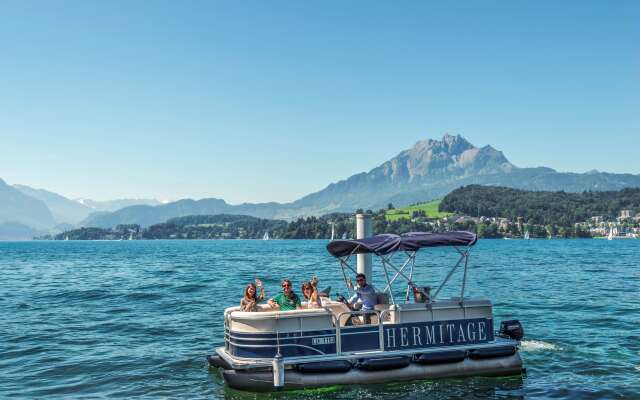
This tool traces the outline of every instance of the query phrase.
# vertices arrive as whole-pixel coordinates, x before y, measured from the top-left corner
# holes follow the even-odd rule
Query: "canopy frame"
[[[420,247],[413,249],[403,251],[408,258],[399,266],[391,262],[394,255],[403,250],[389,250],[387,249],[379,254],[366,247],[358,243],[347,255],[333,255],[339,261],[343,278],[348,291],[351,295],[354,292],[352,280],[347,276],[349,270],[357,275],[357,271],[349,262],[354,254],[367,253],[371,253],[379,258],[383,269],[386,285],[382,293],[386,293],[389,296],[390,304],[396,304],[393,292],[393,285],[399,277],[408,283],[407,284],[404,302],[409,303],[411,290],[423,291],[413,281],[416,258]],[[429,307],[449,281],[456,270],[463,264],[463,273],[460,292],[460,304],[464,304],[464,297],[468,276],[469,262],[469,255],[476,241],[475,237],[464,248],[460,248],[459,245],[449,245],[457,251],[460,256],[455,264],[449,271],[433,295],[428,297],[427,307]],[[409,267],[409,274],[405,274],[406,267]],[[372,281],[372,276],[367,278]]]

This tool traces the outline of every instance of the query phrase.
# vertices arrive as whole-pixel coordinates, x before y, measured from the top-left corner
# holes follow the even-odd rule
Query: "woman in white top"
[[[319,281],[315,278],[308,282],[303,283],[302,288],[302,292],[307,302],[306,308],[311,309],[322,308],[322,304],[321,301],[320,296],[317,289],[317,282]]]

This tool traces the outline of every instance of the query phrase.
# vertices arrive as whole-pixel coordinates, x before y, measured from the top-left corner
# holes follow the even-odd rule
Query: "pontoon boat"
[[[323,299],[323,308],[279,312],[264,304],[258,312],[241,312],[238,307],[227,308],[224,313],[225,345],[215,350],[217,354],[208,357],[211,366],[221,368],[224,379],[233,388],[251,391],[267,391],[277,389],[296,389],[345,384],[363,384],[438,378],[478,376],[500,376],[521,374],[524,366],[517,350],[524,330],[518,321],[503,321],[498,332],[494,332],[494,324],[491,301],[487,299],[472,299],[464,296],[470,252],[477,240],[476,234],[468,232],[449,232],[445,233],[413,233],[402,235],[385,234],[357,240],[334,240],[327,245],[328,250],[339,262],[347,290],[352,290],[350,276],[356,273],[352,260],[356,254],[372,254],[379,258],[386,286],[378,295],[378,303],[372,311],[356,310],[344,298],[336,300]],[[420,286],[412,280],[418,250],[437,246],[449,246],[459,253],[459,259],[435,291]],[[460,296],[441,300],[438,296],[458,268],[463,268]],[[403,254],[407,257],[401,265],[391,262],[395,254]],[[400,281],[407,285],[401,289],[405,299],[397,299],[399,291],[393,289]]]

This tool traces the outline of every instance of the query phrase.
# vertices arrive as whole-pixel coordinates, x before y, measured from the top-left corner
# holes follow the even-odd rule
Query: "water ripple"
[[[277,293],[281,278],[290,277],[296,286],[313,275],[336,291],[344,291],[336,263],[326,254],[325,241],[171,241],[75,242],[0,242],[0,266],[3,272],[0,297],[0,398],[215,398],[244,399],[257,397],[224,387],[220,375],[206,367],[205,356],[223,341],[221,308],[237,304],[247,282],[259,276],[266,284],[268,296]],[[517,241],[481,240],[472,254],[468,295],[492,297],[496,320],[521,319],[527,333],[521,349],[527,372],[523,377],[456,379],[366,386],[334,387],[298,392],[260,395],[265,398],[344,399],[364,398],[499,399],[567,398],[571,399],[640,398],[640,265],[640,241],[554,240]],[[455,260],[455,253],[440,248],[420,253],[414,280],[434,286],[442,280]],[[457,285],[444,288],[442,296],[457,295]],[[451,280],[456,283],[462,278],[456,273]],[[374,283],[383,285],[380,275]]]

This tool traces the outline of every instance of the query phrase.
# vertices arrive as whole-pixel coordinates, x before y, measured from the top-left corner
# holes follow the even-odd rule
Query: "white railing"
[[[336,329],[336,355],[350,354],[354,352],[342,353],[342,345],[341,334],[344,328],[349,329],[349,325],[343,327],[341,323],[343,316],[349,315],[349,319],[355,316],[362,315],[364,320],[366,321],[365,316],[367,315],[376,314],[378,321],[377,321],[379,336],[379,345],[377,349],[370,349],[373,350],[384,351],[384,336],[383,323],[385,315],[389,313],[389,310],[377,311],[379,310],[372,310],[368,311],[346,311],[338,314],[338,316],[333,316]],[[365,323],[361,325],[355,325],[352,327],[360,327],[373,325]]]

